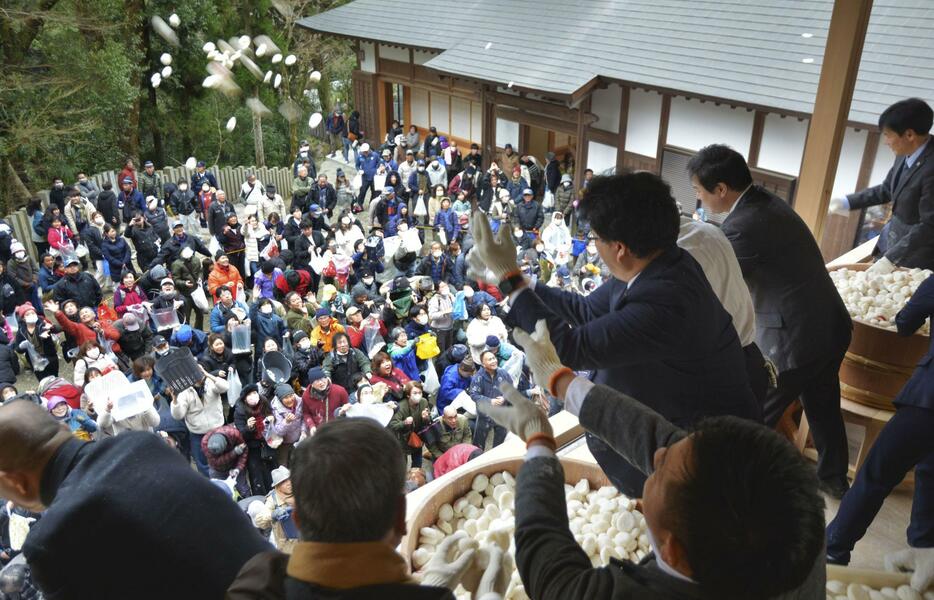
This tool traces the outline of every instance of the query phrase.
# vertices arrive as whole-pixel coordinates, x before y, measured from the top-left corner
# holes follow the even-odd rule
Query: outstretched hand
[[[469,276],[478,280],[497,285],[509,275],[519,271],[516,247],[509,232],[505,228],[501,228],[498,234],[493,233],[486,214],[479,210],[473,210],[470,219],[470,228],[474,238],[474,246],[467,258]]]
[[[537,433],[543,433],[553,438],[553,431],[547,415],[534,403],[523,395],[511,383],[505,382],[500,385],[500,390],[511,406],[497,406],[488,401],[481,401],[477,403],[477,408],[496,422],[518,436],[524,441],[528,441],[531,436]]]
[[[551,341],[547,323],[543,318],[536,322],[535,330],[531,335],[519,327],[515,328],[513,334],[516,341],[525,352],[529,366],[532,371],[536,384],[547,389],[552,374],[561,369],[563,366]]]

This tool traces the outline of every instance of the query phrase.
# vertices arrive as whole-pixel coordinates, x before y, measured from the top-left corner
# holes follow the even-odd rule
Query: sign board
[[[87,383],[85,388],[85,392],[89,398],[95,412],[99,414],[103,411],[107,403],[112,397],[113,392],[122,389],[130,383],[126,376],[121,371],[114,369],[102,376]]]
[[[365,404],[357,403],[351,405],[345,413],[346,417],[363,417],[372,419],[384,427],[388,424],[394,414],[394,410],[387,404]]]
[[[115,421],[120,421],[137,415],[153,407],[153,397],[145,380],[137,380],[112,393],[113,403],[111,414]]]

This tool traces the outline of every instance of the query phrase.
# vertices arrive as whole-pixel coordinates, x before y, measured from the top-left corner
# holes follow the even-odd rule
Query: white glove
[[[886,571],[913,571],[911,582],[911,587],[920,592],[924,592],[934,581],[934,548],[909,548],[888,554],[884,556]]]
[[[512,406],[494,406],[488,401],[482,401],[477,403],[478,410],[489,416],[498,424],[520,437],[523,441],[527,441],[529,437],[537,433],[544,433],[549,436],[553,436],[553,431],[547,416],[537,405],[523,395],[509,382],[505,382],[500,385],[500,390]]]
[[[866,273],[876,275],[884,275],[892,272],[898,267],[884,256],[879,259],[871,266],[867,269]]]
[[[848,215],[850,211],[850,205],[848,200],[845,196],[840,198],[832,198],[829,203],[828,208],[828,213],[836,214],[844,216]]]
[[[486,216],[481,210],[474,210],[470,219],[470,228],[474,238],[474,246],[468,257],[469,275],[495,285],[499,284],[506,275],[519,271],[516,248],[508,228],[502,228],[498,234],[494,235]]]
[[[425,571],[422,581],[422,585],[429,586],[442,587],[453,590],[458,586],[464,575],[473,564],[475,550],[471,549],[464,551],[454,560],[453,556],[457,553],[459,540],[468,538],[467,532],[459,531],[448,537],[438,546],[434,555],[425,567]]]
[[[508,586],[510,578],[503,566],[503,550],[497,545],[493,544],[489,552],[489,564],[484,572],[474,595],[477,600],[502,600]]]
[[[232,479],[236,480],[239,475],[239,469],[235,468],[229,471],[228,475],[228,479]]]
[[[513,334],[515,339],[525,352],[528,364],[532,371],[535,383],[543,388],[547,388],[551,375],[563,367],[557,355],[556,350],[550,340],[550,336],[545,319],[541,319],[536,322],[535,330],[531,335],[519,327],[515,328]]]

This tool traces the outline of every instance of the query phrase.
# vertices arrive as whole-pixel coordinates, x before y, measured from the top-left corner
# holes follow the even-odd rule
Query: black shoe
[[[844,495],[848,490],[850,486],[846,477],[841,477],[843,478],[828,480],[821,480],[819,487],[821,491],[833,498],[838,500],[842,499]]]

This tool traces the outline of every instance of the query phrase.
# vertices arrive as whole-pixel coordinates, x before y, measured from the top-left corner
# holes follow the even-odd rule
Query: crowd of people
[[[688,172],[705,213],[723,216],[721,228],[682,216],[667,184],[655,174],[583,175],[574,190],[573,161],[520,154],[509,144],[486,164],[476,143],[466,152],[431,127],[425,137],[395,122],[380,142],[366,143],[356,114],[334,110],[326,119],[333,159],[355,165],[353,177],[338,169],[334,182],[317,166],[308,141],[301,142],[289,191],[248,176],[230,199],[202,161],[188,179],[167,183],[148,160],[140,173],[127,159],[114,190],[79,173],[73,186],[55,179],[47,203],[37,197],[29,206],[32,240],[16,240],[9,225],[0,221],[0,292],[5,320],[0,342],[0,444],[21,447],[0,460],[0,493],[8,499],[6,528],[27,519],[37,533],[29,539],[5,534],[0,562],[16,560],[22,548],[43,591],[69,589],[59,597],[81,597],[79,584],[51,568],[50,544],[63,518],[53,505],[85,510],[96,492],[76,479],[100,480],[95,463],[145,487],[129,456],[170,493],[203,490],[204,535],[218,535],[212,503],[242,498],[241,551],[199,588],[216,597],[244,564],[230,597],[284,597],[297,579],[320,589],[409,583],[393,549],[404,530],[404,494],[498,446],[510,431],[528,443],[529,455],[517,481],[516,558],[527,591],[535,598],[580,598],[632,592],[636,598],[765,598],[822,585],[824,528],[820,490],[839,498],[848,491],[846,449],[836,373],[850,338],[850,321],[808,229],[787,204],[753,183],[743,157],[726,146],[710,145],[690,160]],[[547,418],[563,408],[580,417],[593,456],[619,491],[643,501],[655,557],[648,566],[594,570],[569,536],[536,536],[545,530],[567,530],[556,447]],[[809,417],[819,455],[817,473],[770,429],[797,396]],[[449,546],[427,568],[425,597],[447,597],[470,562]],[[144,386],[153,401],[129,414],[113,388],[102,394],[99,379],[121,381]],[[879,126],[928,131],[898,111]],[[352,573],[354,550],[373,560],[373,574]],[[499,568],[490,566],[485,598],[498,598]],[[190,357],[195,370],[184,379],[172,368]],[[159,500],[134,489],[141,504],[159,512]],[[23,385],[22,371],[32,371],[38,385]],[[33,243],[40,260],[34,265],[24,247]],[[553,577],[579,583],[550,589]],[[280,553],[266,553],[259,531]],[[174,582],[162,582],[159,593],[172,595]],[[133,577],[131,566],[114,583]]]

